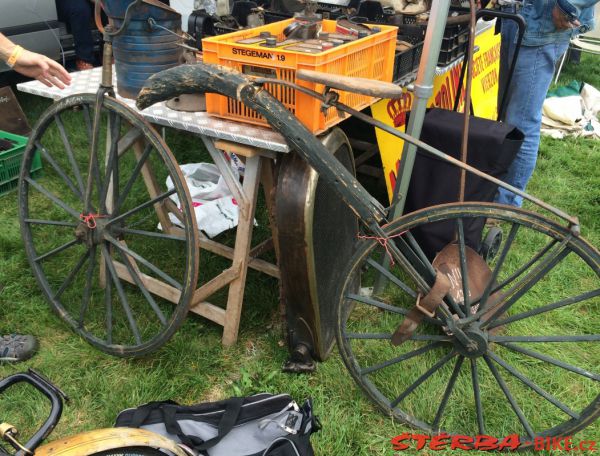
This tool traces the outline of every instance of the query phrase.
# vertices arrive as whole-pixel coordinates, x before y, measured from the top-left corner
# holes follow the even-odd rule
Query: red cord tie
[[[99,218],[105,218],[108,216],[104,215],[91,213],[86,215],[85,216],[82,212],[80,215],[80,220],[84,222],[90,229],[95,229],[97,225],[96,223],[96,219]]]
[[[408,230],[402,232],[395,235],[389,237],[385,237],[369,236],[357,234],[357,238],[360,239],[370,240],[372,239],[377,241],[385,250],[390,259],[390,265],[392,266],[395,264],[394,259],[389,249],[388,242],[391,239],[404,235]]]

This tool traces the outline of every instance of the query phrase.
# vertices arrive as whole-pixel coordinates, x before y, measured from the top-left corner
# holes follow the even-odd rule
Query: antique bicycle
[[[336,90],[384,98],[398,97],[402,89],[391,84],[298,70],[295,79],[320,83],[323,92],[312,91],[293,82],[246,76],[226,68],[196,63],[167,70],[151,78],[137,100],[140,109],[185,93],[210,92],[222,94],[259,113],[347,204],[357,216],[364,229],[347,269],[339,274],[336,331],[340,354],[352,377],[374,403],[387,414],[431,433],[519,435],[523,447],[531,447],[536,438],[572,434],[592,423],[600,413],[598,360],[600,356],[599,283],[600,253],[581,237],[578,219],[339,102]],[[198,235],[186,186],[166,143],[141,117],[110,96],[111,80],[105,80],[98,95],[73,96],[56,103],[41,117],[26,152],[20,182],[21,220],[26,249],[37,279],[56,311],[83,337],[106,352],[121,355],[142,355],[163,344],[175,331],[185,316],[198,272]],[[483,202],[458,202],[429,207],[389,221],[388,212],[289,111],[264,88],[282,84],[321,100],[324,108],[347,113],[473,175],[515,192],[550,215]],[[507,234],[489,265],[476,253],[478,241],[472,242],[472,230],[487,221],[497,223]],[[446,260],[434,258],[422,248],[418,234],[439,224],[451,227]],[[36,150],[50,163],[55,186],[50,190],[27,175]],[[70,139],[62,118],[75,116],[87,128],[83,139]],[[66,153],[60,157],[43,147],[46,136],[61,137]],[[434,2],[435,16],[447,17],[448,2]],[[53,237],[56,247],[39,254],[36,246]],[[75,140],[83,150],[90,146],[90,154],[81,157],[72,150]],[[439,51],[429,24],[429,53]],[[104,148],[107,152],[103,164],[97,154]],[[59,265],[70,264],[66,278]],[[48,201],[52,202],[50,216],[46,215]]]

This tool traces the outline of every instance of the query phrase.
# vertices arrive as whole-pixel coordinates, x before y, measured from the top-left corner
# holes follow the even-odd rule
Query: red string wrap
[[[389,237],[385,237],[369,236],[357,234],[357,239],[372,240],[376,240],[385,250],[390,259],[390,264],[393,266],[395,263],[392,255],[389,249],[388,244],[389,240],[403,235],[408,231],[405,231]]]
[[[104,215],[91,213],[86,215],[85,216],[82,212],[80,215],[80,220],[84,222],[90,229],[95,229],[97,225],[96,223],[96,219],[99,218],[105,218],[108,216]]]

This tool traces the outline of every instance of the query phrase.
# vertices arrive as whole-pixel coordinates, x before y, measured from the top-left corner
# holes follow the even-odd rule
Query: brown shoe
[[[93,69],[94,68],[93,64],[90,63],[86,61],[79,59],[77,59],[75,63],[75,65],[78,71],[89,70]]]

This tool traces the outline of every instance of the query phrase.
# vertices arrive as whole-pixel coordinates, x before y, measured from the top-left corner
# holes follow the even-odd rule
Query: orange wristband
[[[16,46],[15,46],[7,61],[6,62],[8,66],[12,68],[16,63],[18,59],[24,50],[24,48],[18,45]]]

